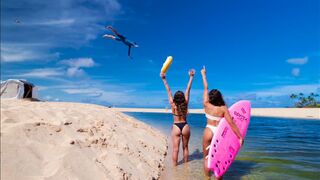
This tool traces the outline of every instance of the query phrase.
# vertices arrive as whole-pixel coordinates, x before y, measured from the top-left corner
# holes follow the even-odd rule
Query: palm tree
[[[291,94],[290,97],[292,99],[296,99],[297,97],[297,95],[295,94]]]
[[[305,97],[303,93],[299,93],[298,95],[294,94],[292,94],[290,95],[290,99],[294,100],[297,99],[299,100],[296,102],[295,103],[295,107],[319,107],[319,103],[320,104],[316,97],[319,97],[319,94],[311,93],[310,94],[308,97]]]

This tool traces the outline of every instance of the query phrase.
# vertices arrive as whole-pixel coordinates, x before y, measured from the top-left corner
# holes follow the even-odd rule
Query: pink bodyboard
[[[208,157],[208,168],[214,172],[215,177],[221,177],[228,169],[234,160],[237,154],[240,149],[240,145],[239,138],[235,135],[228,122],[223,118],[218,125],[217,130],[212,139],[210,146]],[[233,120],[239,129],[241,134],[243,138],[245,137],[250,120],[251,109],[251,105],[250,101],[242,100],[234,104],[229,108],[229,112]]]

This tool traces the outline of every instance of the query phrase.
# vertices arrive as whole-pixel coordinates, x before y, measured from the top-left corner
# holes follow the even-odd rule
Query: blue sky
[[[166,93],[159,75],[160,67],[169,54],[175,58],[167,74],[169,85],[173,91],[185,89],[188,81],[187,71],[192,67],[197,71],[192,89],[190,107],[201,108],[203,86],[200,72],[201,66],[206,65],[209,88],[219,88],[229,104],[241,99],[251,100],[254,107],[284,107],[293,105],[288,96],[292,93],[302,92],[306,94],[313,92],[320,93],[319,81],[320,73],[320,5],[318,0],[246,1],[182,1],[171,1],[161,0],[157,1],[83,0],[64,0],[50,1],[28,0],[3,0],[1,4],[1,80],[12,78],[26,79],[38,86],[40,98],[50,101],[71,101],[130,107],[163,107],[168,106]],[[105,29],[104,25],[112,25],[128,38],[138,43],[139,47],[132,50],[133,60],[127,58],[127,49],[123,44],[107,39],[103,39],[102,35],[110,32]]]

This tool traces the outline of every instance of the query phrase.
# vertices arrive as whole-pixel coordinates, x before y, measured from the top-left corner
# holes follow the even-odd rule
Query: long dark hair
[[[177,108],[177,111],[181,113],[181,114],[185,116],[187,113],[188,109],[188,105],[186,101],[184,93],[181,91],[177,91],[174,95],[173,101],[175,104]]]
[[[217,106],[225,106],[225,103],[223,99],[222,95],[220,91],[216,89],[212,89],[209,93],[209,101],[212,105]]]

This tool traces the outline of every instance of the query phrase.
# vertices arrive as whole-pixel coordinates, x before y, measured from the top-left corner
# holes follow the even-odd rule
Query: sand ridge
[[[1,100],[1,179],[154,179],[158,179],[164,167],[164,160],[167,153],[167,141],[165,136],[158,131],[149,126],[115,110],[95,105],[75,103],[49,102],[36,102],[13,100]]]

